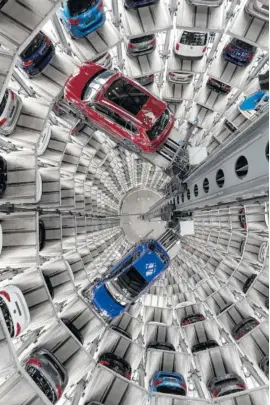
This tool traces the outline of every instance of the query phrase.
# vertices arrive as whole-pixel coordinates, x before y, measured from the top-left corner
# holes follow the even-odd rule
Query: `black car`
[[[244,284],[243,288],[243,292],[246,294],[252,284],[256,278],[258,276],[255,274],[251,274],[253,275],[249,276]]]
[[[189,315],[183,318],[181,322],[181,326],[185,326],[190,324],[202,321],[206,320],[205,319],[204,315],[203,315],[199,313],[197,314],[195,314]]]
[[[175,351],[175,347],[171,344],[170,343],[162,342],[152,341],[154,342],[150,342],[147,346],[147,349],[152,349],[168,351]]]
[[[235,340],[239,340],[241,338],[253,329],[261,323],[254,318],[252,317],[248,317],[244,319],[241,322],[235,326],[232,331],[232,336],[233,336]]]
[[[232,122],[226,119],[224,122],[224,124],[225,128],[231,132],[232,133],[236,132],[238,129]]]
[[[81,333],[69,319],[62,319],[62,321],[70,331],[77,339],[82,345],[84,341],[84,339]]]
[[[50,295],[53,300],[54,296],[54,290],[51,282],[50,277],[44,274],[43,275],[44,279],[50,294]]]
[[[42,250],[44,247],[45,246],[46,234],[44,222],[41,220],[39,220],[39,251],[43,251]]]
[[[217,342],[214,340],[207,340],[209,341],[202,342],[194,345],[191,350],[193,354],[197,352],[202,351],[216,347],[218,347],[219,346]]]
[[[124,359],[114,354],[115,353],[107,352],[109,353],[104,353],[99,357],[98,362],[100,364],[107,367],[117,373],[126,378],[130,380],[132,371],[131,367],[128,362]]]
[[[225,95],[229,94],[232,88],[232,87],[222,82],[211,77],[210,77],[207,82],[206,85],[209,89],[219,94],[221,94]]]
[[[158,1],[160,0],[124,0],[124,7],[127,9],[131,8],[132,9],[137,9],[142,7],[154,5],[160,2]]]
[[[117,332],[127,338],[131,340],[132,340],[132,338],[131,334],[126,331],[123,329],[119,327],[115,326],[111,326],[111,329]]]
[[[4,197],[7,186],[7,163],[5,159],[1,156],[0,157],[0,198],[2,198]]]
[[[268,379],[269,377],[269,356],[265,356],[261,361],[259,365],[259,366],[263,372],[264,372]]]

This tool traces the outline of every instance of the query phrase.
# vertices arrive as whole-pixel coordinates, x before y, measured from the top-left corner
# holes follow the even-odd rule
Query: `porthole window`
[[[191,194],[189,188],[187,191],[187,199],[190,200]]]
[[[267,161],[269,161],[269,141],[266,146],[265,153]]]
[[[235,166],[235,171],[238,178],[243,179],[248,173],[248,162],[245,156],[241,155],[237,160]]]
[[[182,202],[184,203],[184,194],[182,194],[181,197]]]
[[[203,188],[206,194],[207,193],[209,192],[209,181],[206,177],[203,182]]]
[[[199,185],[195,184],[194,189],[194,193],[195,197],[197,197],[199,192],[198,191],[198,186]]]
[[[224,173],[222,169],[219,169],[216,175],[216,179],[217,185],[221,188],[223,187],[225,180],[225,178]]]

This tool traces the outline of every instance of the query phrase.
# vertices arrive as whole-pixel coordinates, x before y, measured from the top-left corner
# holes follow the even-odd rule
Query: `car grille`
[[[4,319],[10,335],[12,337],[14,337],[14,326],[11,315],[10,314],[9,310],[6,304],[2,298],[0,296],[0,308],[2,311]]]
[[[52,403],[54,403],[57,401],[57,397],[55,392],[53,388],[48,381],[42,374],[39,370],[32,366],[27,366],[26,369],[27,372],[41,390]]]

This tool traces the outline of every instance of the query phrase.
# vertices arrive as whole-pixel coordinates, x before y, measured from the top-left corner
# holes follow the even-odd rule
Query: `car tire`
[[[139,153],[141,152],[140,148],[129,140],[125,138],[123,142],[125,147],[135,153]]]

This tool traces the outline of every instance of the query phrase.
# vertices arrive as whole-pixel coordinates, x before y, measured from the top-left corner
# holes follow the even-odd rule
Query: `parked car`
[[[136,57],[145,55],[153,52],[156,48],[156,38],[155,34],[149,34],[147,35],[131,39],[129,39],[126,43],[126,51],[128,56],[132,57]]]
[[[187,0],[187,1],[190,5],[197,6],[214,7],[218,7],[222,5],[223,1],[224,0]]]
[[[248,317],[244,319],[233,328],[232,332],[232,336],[233,336],[235,340],[238,340],[253,329],[261,323],[254,318],[252,317]]]
[[[264,372],[268,379],[269,377],[269,356],[265,356],[261,361],[259,365],[259,366],[263,372]]]
[[[113,330],[117,332],[127,338],[131,340],[132,340],[132,337],[130,333],[129,333],[125,330],[117,326],[112,325],[111,328]]]
[[[180,71],[170,71],[169,73],[168,71],[167,77],[168,81],[173,83],[180,84],[189,84],[193,80],[194,74],[192,73],[188,73]]]
[[[241,227],[245,230],[247,230],[247,226],[246,209],[244,208],[242,208],[239,213],[239,220]]]
[[[106,69],[111,69],[113,62],[112,57],[110,53],[111,52],[106,52],[101,55],[100,55],[91,61],[93,62],[101,66],[102,66]]]
[[[62,319],[62,321],[65,325],[76,338],[83,346],[84,339],[82,334],[79,329],[75,326],[73,322],[68,319]]]
[[[50,277],[44,274],[43,275],[44,279],[47,286],[49,292],[52,299],[54,298],[54,290],[51,282]]]
[[[230,121],[226,119],[225,118],[224,124],[225,128],[229,130],[229,131],[233,133],[237,131],[238,129],[236,125]]]
[[[240,243],[239,248],[240,254],[243,255],[245,249],[245,245],[246,241],[244,238]]]
[[[26,301],[22,292],[17,286],[13,285],[7,285],[1,289],[0,294],[0,307],[8,330],[11,338],[17,337],[27,328],[30,323],[30,313]]]
[[[155,76],[156,75],[152,74],[150,75],[139,77],[135,79],[134,80],[140,84],[142,86],[146,86],[151,84],[154,83]]]
[[[147,350],[149,349],[153,349],[167,351],[175,351],[175,347],[171,344],[166,342],[162,342],[152,341],[154,342],[150,342],[147,346]]]
[[[167,106],[168,105],[156,97],[136,82],[124,76],[121,72],[107,71],[100,66],[90,62],[86,62],[79,69],[78,73],[68,79],[64,91],[66,100],[71,103],[90,119],[92,123],[101,129],[115,137],[119,138],[129,147],[136,151],[151,152],[157,151],[163,144],[173,128],[174,124],[174,115]]]
[[[0,199],[4,197],[7,186],[7,163],[5,159],[1,156],[0,157]]]
[[[106,19],[104,9],[103,0],[69,0],[65,2],[62,1],[62,5],[58,12],[58,16],[64,27],[71,35],[75,39],[83,38],[91,33],[96,30],[105,23]]]
[[[142,7],[154,5],[159,3],[159,0],[124,0],[124,5],[126,9],[137,9]]]
[[[0,0],[0,11],[2,9],[4,5],[9,1],[7,0]]]
[[[245,97],[243,101],[239,104],[238,108],[241,113],[248,119],[252,119],[252,118],[257,116],[260,111],[263,111],[264,107],[269,105],[269,95],[268,91],[267,93],[261,90],[258,90],[258,91],[247,97]]]
[[[114,354],[114,353],[109,352],[107,353],[103,353],[100,357],[99,355],[98,363],[102,365],[107,367],[115,372],[128,379],[131,380],[132,369],[128,362],[124,359]]]
[[[230,86],[220,81],[213,78],[214,77],[209,77],[208,81],[207,81],[206,85],[210,90],[222,95],[226,95],[229,94],[232,89],[232,86]]]
[[[247,387],[243,379],[235,373],[229,373],[216,377],[212,378],[208,383],[207,385],[209,390],[212,397],[212,398],[216,398],[235,393],[240,392],[241,392],[247,389]]]
[[[154,374],[149,384],[149,390],[151,393],[156,392],[168,394],[186,396],[187,392],[187,388],[186,383],[184,377],[180,374],[176,372],[158,371],[154,373]]]
[[[243,289],[244,294],[246,294],[250,287],[253,283],[257,276],[256,274],[251,274],[253,275],[249,276],[244,284]]]
[[[214,340],[210,340],[203,342],[193,345],[192,350],[191,348],[192,353],[196,353],[197,352],[202,351],[216,347],[218,347],[219,346],[217,342]]]
[[[7,136],[11,134],[14,130],[18,121],[22,108],[22,102],[20,97],[11,90],[7,89],[0,103],[0,135],[4,135]]]
[[[39,223],[39,251],[42,251],[43,247],[44,249],[46,238],[46,232],[44,223],[40,218]]]
[[[31,78],[36,76],[42,72],[51,62],[55,54],[55,48],[52,42],[44,33],[40,31],[29,44],[20,55],[18,59],[17,66]]]
[[[224,60],[232,63],[238,66],[240,66],[244,67],[249,65],[253,59],[255,55],[257,49],[256,47],[236,38],[233,38],[225,47],[223,50],[223,56]]]
[[[259,249],[258,256],[258,261],[261,263],[263,263],[267,252],[269,247],[268,248],[268,244],[267,242],[263,242],[260,247]]]
[[[67,372],[59,361],[51,352],[44,348],[38,348],[33,351],[30,356],[26,361],[25,366],[26,371],[34,381],[49,400],[54,404],[60,399],[68,381],[68,377]]]
[[[270,21],[269,20],[269,0],[248,0],[248,1],[245,6],[245,11],[252,17],[254,17],[266,22]]]
[[[205,54],[209,40],[209,33],[185,31],[183,31],[175,42],[174,49],[175,54],[180,57],[184,59],[202,59]]]
[[[203,315],[199,313],[195,313],[197,314],[192,314],[185,317],[181,320],[181,326],[185,326],[190,324],[202,321],[206,320],[205,319],[204,315]]]
[[[112,318],[121,314],[129,305],[137,300],[141,295],[145,293],[161,274],[165,271],[169,264],[169,256],[162,246],[156,241],[152,240],[148,240],[139,244],[133,249],[116,265],[105,274],[104,278],[96,283],[94,286],[90,286],[83,290],[82,294],[95,308],[104,318]]]

